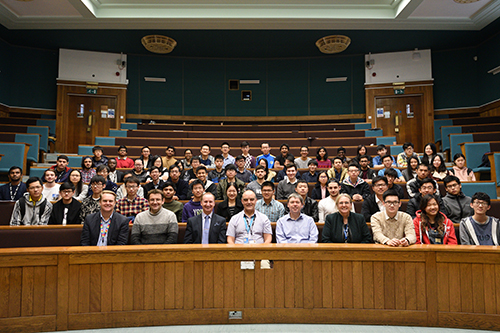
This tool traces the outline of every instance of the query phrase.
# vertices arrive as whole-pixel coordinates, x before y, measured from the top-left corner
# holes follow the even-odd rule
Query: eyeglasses
[[[489,205],[487,202],[481,201],[476,201],[472,203],[474,204],[473,205],[485,207]]]
[[[385,205],[386,204],[390,206],[395,206],[399,204],[399,201],[385,201]]]
[[[373,185],[373,187],[377,187],[380,188],[385,187],[388,185],[384,183],[385,184],[377,184]]]
[[[95,183],[90,185],[93,187],[101,187],[104,185],[99,183]]]
[[[432,186],[422,186],[421,189],[424,190],[432,190],[435,188]]]

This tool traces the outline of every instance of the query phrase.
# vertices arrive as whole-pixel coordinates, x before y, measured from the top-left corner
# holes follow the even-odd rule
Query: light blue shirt
[[[229,154],[228,155],[225,159],[224,157],[223,169],[224,168],[228,165],[231,164],[235,164],[235,158]]]
[[[302,213],[297,220],[292,219],[289,214],[285,215],[277,221],[276,228],[276,239],[277,243],[316,243],[318,239],[318,230],[313,218]]]
[[[398,168],[392,168],[397,172],[398,178],[400,177],[404,177],[403,176],[401,172]],[[384,171],[385,173],[386,168],[379,170],[378,175],[379,176],[384,176]]]
[[[273,199],[271,199],[271,201],[269,205],[265,203],[264,199],[261,199],[257,201],[255,208],[258,211],[264,214],[268,217],[271,222],[275,222],[279,219],[285,215],[285,209],[282,203]]]

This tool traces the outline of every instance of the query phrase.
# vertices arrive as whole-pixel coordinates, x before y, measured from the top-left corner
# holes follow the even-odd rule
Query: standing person
[[[327,216],[334,213],[338,211],[338,206],[337,208],[336,202],[340,192],[341,187],[338,181],[334,179],[330,180],[327,185],[329,196],[321,200],[318,204],[318,214],[319,220],[317,222],[324,223]],[[351,205],[352,212],[354,213],[354,205]]]
[[[93,167],[96,167],[100,165],[108,165],[109,160],[108,159],[104,154],[103,156],[103,151],[102,147],[98,146],[94,146],[92,150],[93,154],[92,160],[93,164]]]
[[[319,147],[316,154],[316,159],[318,163],[318,168],[321,168],[330,169],[332,166],[331,160],[328,158],[328,154],[326,148],[322,147]]]
[[[278,201],[273,199],[275,187],[274,188],[274,183],[269,181],[265,181],[262,185],[262,199],[258,200],[255,208],[260,212],[266,215],[271,222],[275,222],[285,214],[285,209],[282,203]]]
[[[431,169],[431,177],[437,181],[441,181],[447,176],[451,173],[450,172],[447,168],[445,164],[445,162],[441,155],[437,155],[432,159],[431,164],[432,164]]]
[[[276,224],[276,239],[277,243],[316,243],[318,240],[318,230],[312,218],[306,214],[303,213],[304,202],[303,197],[297,193],[292,193],[288,198],[287,205],[289,213],[278,220]]]
[[[149,209],[137,214],[131,232],[130,238],[133,245],[154,244],[176,244],[178,241],[178,224],[175,214],[168,210],[162,207],[164,201],[163,192],[158,189],[153,189],[147,193],[147,197],[149,204]]]
[[[388,189],[388,182],[386,176],[376,176],[372,181],[372,189],[374,193],[369,195],[362,203],[362,208],[361,212],[364,216],[366,221],[370,221],[371,216],[377,212],[385,210],[383,195]]]
[[[397,247],[401,246],[406,247],[416,242],[416,235],[413,221],[410,215],[400,211],[398,211],[401,205],[399,198],[396,192],[388,189],[383,196],[385,210],[377,213],[372,216],[370,220],[373,233],[373,238],[376,243]]]
[[[276,158],[275,156],[270,154],[271,148],[268,142],[264,142],[262,143],[261,144],[261,150],[262,154],[258,156],[257,155],[256,161],[257,159],[257,163],[259,163],[261,159],[265,159],[267,162],[267,167],[271,170],[274,166]]]
[[[318,162],[316,160],[310,159],[308,163],[308,167],[309,171],[304,173],[301,175],[301,179],[302,179],[309,183],[316,183],[318,180],[318,173],[316,170],[318,166]]]
[[[59,198],[59,189],[60,185],[55,182],[56,178],[56,175],[54,170],[52,169],[48,169],[44,172],[44,176],[45,182],[43,186],[43,196],[48,199],[46,200],[53,201],[57,201]]]
[[[199,155],[200,160],[199,162],[204,165],[208,168],[213,168],[215,167],[214,160],[213,156],[210,155],[211,149],[210,145],[206,143],[201,146],[200,151],[200,157]],[[192,164],[192,169],[196,169],[196,166]]]
[[[247,169],[251,168],[255,168],[257,163],[256,158],[249,153],[250,149],[249,143],[247,141],[243,141],[241,144],[241,154],[245,159],[245,163],[244,167]]]
[[[85,219],[83,225],[80,244],[82,246],[95,246],[126,245],[128,240],[129,232],[128,219],[121,214],[114,212],[116,201],[116,194],[111,191],[103,191],[100,197],[100,210],[89,215]]]
[[[407,168],[402,171],[402,174],[406,182],[408,182],[412,179],[416,178],[417,176],[417,170],[420,163],[419,159],[414,157],[410,157],[407,164]]]
[[[342,182],[345,178],[347,175],[347,168],[343,168],[343,160],[339,157],[334,157],[333,159],[333,163],[332,168],[331,168],[326,172],[328,172],[328,176],[331,180],[331,178],[335,178],[337,181]]]
[[[461,220],[460,225],[460,239],[462,245],[493,245],[498,246],[500,238],[500,222],[498,218],[486,215],[488,210],[491,208],[491,200],[487,193],[477,192],[472,196],[470,204],[474,211],[473,216]]]
[[[370,194],[370,186],[364,180],[359,177],[359,165],[352,163],[348,167],[348,177],[345,177],[341,184],[341,193],[346,193],[352,197],[353,201],[361,201],[367,198]]]
[[[143,197],[139,197],[137,194],[138,190],[140,187],[140,183],[138,179],[134,177],[129,177],[125,183],[127,194],[127,196],[121,199],[116,202],[116,212],[117,212],[128,218],[130,222],[134,222],[136,216],[141,212],[148,210],[149,207],[148,200]]]
[[[69,182],[73,184],[75,188],[75,189],[73,197],[74,198],[80,202],[81,202],[87,197],[89,185],[83,184],[82,179],[80,172],[80,171],[75,169],[71,171],[69,178]]]
[[[308,158],[309,150],[309,148],[305,145],[300,148],[300,157],[295,159],[294,162],[297,166],[300,169],[304,169],[308,167],[308,163],[312,160],[309,156]]]
[[[201,206],[201,200],[203,193],[205,193],[204,185],[202,181],[196,178],[190,185],[191,186],[192,198],[189,202],[184,205],[182,215],[182,223],[186,223],[188,219],[193,216],[201,214],[202,209]]]
[[[237,244],[260,243],[270,244],[272,240],[272,231],[271,224],[267,216],[254,209],[257,201],[254,191],[248,190],[242,194],[242,201],[244,208],[244,210],[232,217],[227,228],[227,244]]]
[[[125,145],[121,145],[118,149],[118,155],[119,155],[117,159],[117,168],[128,168],[130,169],[134,167],[134,161],[131,159],[127,157],[128,151],[126,146]]]
[[[312,191],[311,198],[315,200],[321,200],[328,197],[329,195],[327,188],[328,183],[329,181],[329,177],[327,171],[321,171],[318,176],[318,180],[315,186]],[[339,180],[337,183],[340,184]]]
[[[432,195],[426,195],[421,199],[420,210],[416,212],[416,216],[413,221],[416,235],[416,244],[457,244],[457,240],[455,234],[455,230],[452,222],[444,213],[440,211],[437,196],[430,194]]]
[[[80,214],[80,221],[83,225],[86,216],[94,213],[100,210],[100,200],[101,194],[104,188],[106,181],[104,177],[97,175],[92,178],[91,181],[90,186],[93,190],[91,195],[82,201],[81,209]],[[113,204],[113,210],[115,205]]]
[[[64,182],[60,187],[60,194],[61,200],[60,200],[54,204],[48,224],[52,225],[55,224],[59,225],[76,224],[81,224],[80,215],[81,203],[77,200],[72,197],[75,193],[75,186],[69,182]]]
[[[184,159],[183,159],[180,161],[183,165],[184,170],[187,170],[192,168],[191,165],[191,160],[193,156],[192,151],[191,149],[185,149],[184,152]]]
[[[17,201],[23,196],[26,191],[26,184],[22,182],[22,168],[15,166],[11,166],[8,172],[9,183],[4,185],[0,186],[0,200],[4,200]]]
[[[92,178],[92,177],[96,175],[96,171],[94,167],[94,163],[92,158],[89,156],[87,156],[82,158],[80,174],[81,174],[82,180],[85,183],[89,183]]]
[[[476,178],[474,173],[473,170],[465,166],[465,157],[462,153],[458,153],[453,156],[453,162],[454,164],[450,172],[452,174],[459,178],[460,181],[476,181]]]
[[[143,146],[141,149],[141,154],[139,158],[142,162],[145,170],[146,169],[149,170],[149,169],[152,165],[151,155],[151,151],[149,147],[150,146]]]
[[[167,169],[172,165],[174,165],[177,161],[174,156],[176,152],[176,150],[174,146],[168,146],[166,149],[166,156],[162,158],[163,167],[167,168]]]
[[[30,177],[26,183],[27,191],[20,199],[16,201],[11,217],[10,224],[11,226],[26,225],[47,225],[52,211],[52,204],[42,195],[43,184],[40,178],[36,177]]]
[[[313,218],[314,222],[318,222],[319,217],[318,216],[318,202],[308,197],[308,190],[309,190],[307,181],[302,180],[298,180],[297,185],[295,189],[295,193],[299,194],[302,198],[302,207],[301,212],[310,217]],[[285,208],[286,213],[290,212]]]
[[[267,180],[265,179],[266,173],[265,166],[259,165],[255,168],[254,172],[257,179],[252,181],[248,184],[247,185],[245,189],[249,189],[255,192],[258,200],[262,199],[262,192],[261,188],[263,183]]]
[[[409,142],[405,142],[403,145],[403,152],[397,155],[397,163],[398,167],[406,167],[409,159],[410,157],[414,157],[418,159],[419,159],[418,155],[414,152],[414,147],[413,143]]]
[[[218,215],[213,212],[215,204],[215,198],[212,193],[205,193],[202,197],[201,203],[202,209],[201,214],[189,218],[187,222],[184,238],[184,244],[221,244],[226,243],[227,239],[226,232],[226,219],[223,217]]]
[[[325,223],[322,234],[322,243],[371,243],[373,242],[371,234],[369,229],[362,214],[353,213],[353,207],[351,197],[346,193],[338,195],[335,204],[339,211],[326,216]]]
[[[224,167],[225,167],[230,164],[235,164],[235,158],[229,154],[230,148],[230,147],[229,143],[225,142],[224,141],[221,145],[221,153],[224,159],[223,166]]]
[[[249,183],[250,182],[253,174],[244,167],[245,163],[245,159],[242,155],[238,155],[235,160],[235,162],[237,169],[236,177],[245,183]]]
[[[228,183],[226,190],[226,199],[217,205],[217,215],[224,217],[228,221],[235,215],[243,210],[243,206],[238,196],[238,189],[235,183]]]
[[[437,153],[437,148],[435,144],[433,143],[427,143],[424,148],[424,152],[421,162],[427,165],[431,165],[431,162],[435,155],[436,157]]]
[[[164,199],[163,207],[173,212],[176,216],[178,222],[182,222],[183,203],[176,200],[176,185],[170,181],[166,181],[162,186],[162,188]]]
[[[454,223],[459,223],[462,219],[473,215],[474,212],[470,205],[471,201],[471,198],[465,195],[462,191],[462,186],[460,181],[458,177],[449,175],[444,179],[444,183],[447,194],[442,199],[445,207],[448,213],[448,218]]]

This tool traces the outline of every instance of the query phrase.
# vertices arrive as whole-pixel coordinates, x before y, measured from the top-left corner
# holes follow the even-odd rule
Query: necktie
[[[204,227],[203,229],[202,244],[208,244],[209,242],[209,233],[210,221],[210,217],[207,215],[205,218]]]

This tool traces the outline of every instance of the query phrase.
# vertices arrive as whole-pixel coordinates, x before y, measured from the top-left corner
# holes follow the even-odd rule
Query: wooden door
[[[114,117],[110,118],[110,110],[116,110],[116,96],[92,96],[80,94],[68,94],[69,100],[67,113],[68,115],[68,124],[66,141],[67,150],[71,152],[78,152],[78,145],[93,145],[95,141],[95,136],[108,136],[110,128],[117,128],[117,120],[116,113],[111,112]]]
[[[384,136],[395,136],[397,144],[402,144],[405,142],[412,142],[415,146],[415,152],[422,152],[425,144],[422,139],[423,137],[423,120],[424,116],[423,107],[423,95],[404,95],[398,96],[393,96],[375,97],[375,112],[373,116],[375,120],[375,126],[383,129]]]

